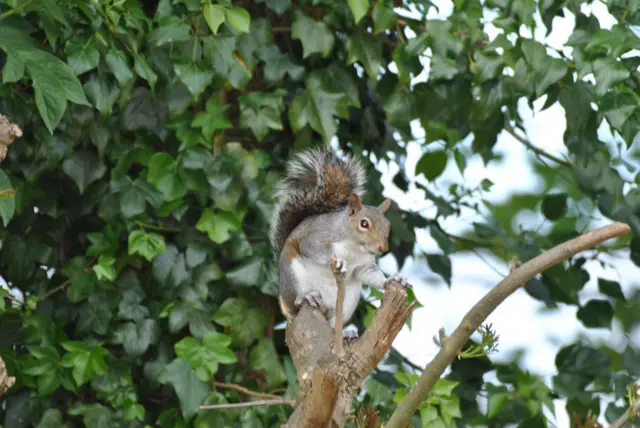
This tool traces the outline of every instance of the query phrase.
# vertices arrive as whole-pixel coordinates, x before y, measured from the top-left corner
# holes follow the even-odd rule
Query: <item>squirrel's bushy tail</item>
[[[271,245],[277,257],[290,233],[307,217],[334,211],[346,206],[348,197],[353,192],[362,197],[365,191],[365,171],[361,163],[356,159],[349,156],[344,160],[340,159],[332,150],[323,148],[313,148],[298,153],[288,162],[284,177],[278,186],[276,194],[278,200],[273,215],[270,231],[270,239]]]

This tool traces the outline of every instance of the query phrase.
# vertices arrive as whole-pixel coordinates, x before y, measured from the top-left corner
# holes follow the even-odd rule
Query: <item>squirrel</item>
[[[278,260],[279,276],[279,299],[281,308],[287,319],[295,315],[303,302],[324,312],[332,328],[335,328],[336,315],[337,285],[330,263],[331,256],[336,257],[336,267],[344,274],[345,293],[343,307],[343,320],[345,324],[351,318],[358,304],[363,283],[382,289],[390,280],[395,280],[408,287],[406,279],[398,276],[387,278],[380,269],[375,260],[376,255],[388,251],[389,220],[384,215],[391,205],[389,198],[376,207],[364,205],[361,200],[365,192],[365,170],[359,160],[349,156],[343,161],[331,149],[313,148],[298,153],[287,163],[284,177],[277,186],[276,195],[278,201],[274,211],[270,229],[270,243]],[[357,332],[345,331],[345,338],[357,338]]]

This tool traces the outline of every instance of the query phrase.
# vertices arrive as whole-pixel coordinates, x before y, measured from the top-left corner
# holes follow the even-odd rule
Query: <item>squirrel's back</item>
[[[332,150],[323,148],[312,148],[298,153],[288,162],[284,177],[278,186],[276,194],[278,200],[273,215],[270,232],[270,243],[277,257],[289,235],[306,217],[335,211],[346,206],[348,197],[353,192],[362,197],[365,191],[365,171],[361,163],[356,159],[349,156],[344,160],[340,159]]]

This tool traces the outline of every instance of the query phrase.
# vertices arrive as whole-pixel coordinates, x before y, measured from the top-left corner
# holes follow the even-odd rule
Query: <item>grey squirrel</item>
[[[345,295],[343,307],[343,319],[345,323],[351,318],[359,301],[362,283],[381,289],[392,279],[399,281],[403,286],[407,286],[406,279],[397,276],[387,279],[376,263],[375,256],[388,251],[388,236],[391,222],[383,215],[390,208],[391,201],[387,199],[377,207],[363,205],[361,199],[365,191],[365,169],[357,159],[349,157],[342,161],[331,149],[313,148],[298,153],[287,164],[284,178],[278,185],[276,195],[278,200],[271,223],[270,238],[271,244],[279,263],[279,300],[282,311],[288,318],[295,314],[304,301],[323,310],[331,326],[335,329],[337,287],[330,263],[330,257],[336,256],[337,266],[345,275]],[[358,333],[346,332],[352,337]]]

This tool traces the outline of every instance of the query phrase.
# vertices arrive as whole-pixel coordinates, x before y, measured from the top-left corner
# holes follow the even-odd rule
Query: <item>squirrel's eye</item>
[[[361,219],[360,226],[365,229],[369,227],[369,223],[366,219],[363,219],[362,221]]]

